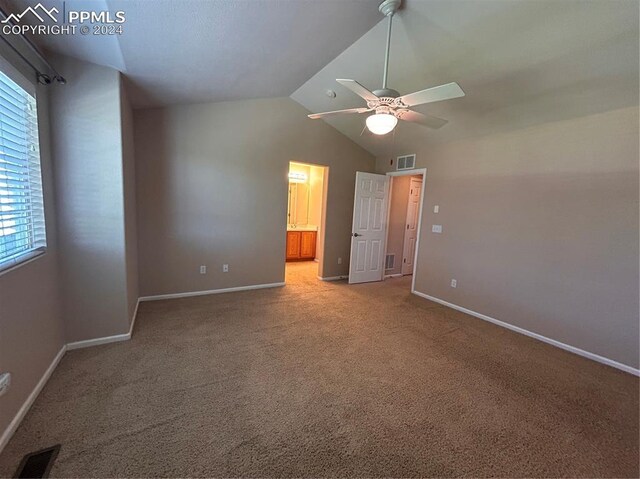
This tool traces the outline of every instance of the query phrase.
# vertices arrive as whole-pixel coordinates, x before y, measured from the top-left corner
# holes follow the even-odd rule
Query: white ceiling
[[[268,97],[288,96],[326,64],[381,20],[375,0],[66,0],[66,10],[125,11],[124,34],[120,36],[40,36],[36,40],[45,48],[90,62],[115,68],[125,73],[132,87],[132,101],[137,108],[172,104]],[[19,12],[36,0],[10,0],[11,10]],[[62,12],[62,0],[40,0],[47,7],[55,6]]]
[[[450,123],[438,131],[401,121],[394,133],[380,138],[363,131],[365,115],[330,118],[327,122],[374,154],[408,153],[423,141],[441,141],[524,127],[540,123],[571,118],[631,105],[638,105],[639,37],[639,2],[635,0],[404,0],[402,9],[394,19],[389,85],[402,94],[453,81],[460,83],[467,97],[418,107],[419,111],[448,119]],[[123,71],[128,78],[135,107],[290,95],[312,113],[364,105],[358,97],[335,82],[335,78],[353,78],[371,89],[380,88],[387,23],[377,10],[378,0],[66,0],[66,9],[126,11],[125,33],[120,36],[50,36],[37,38],[48,49]],[[33,4],[34,0],[8,0],[14,11]],[[42,0],[44,5],[61,7],[62,0]],[[338,93],[333,100],[324,94],[328,88]]]
[[[377,137],[366,132],[361,136],[366,115],[352,115],[324,120],[376,155],[410,153],[419,142],[448,140],[517,128],[638,104],[638,37],[638,0],[455,0],[405,0],[403,10],[394,18],[389,80],[389,86],[403,94],[454,81],[459,82],[467,97],[423,106],[415,109],[449,120],[449,124],[439,130],[431,130],[415,124],[400,122],[394,134]],[[335,78],[353,78],[372,90],[381,86],[386,30],[386,22],[381,22],[322,69],[292,94],[292,98],[314,113],[366,105],[359,97],[335,82]],[[330,88],[338,93],[335,99],[328,98],[324,92]]]

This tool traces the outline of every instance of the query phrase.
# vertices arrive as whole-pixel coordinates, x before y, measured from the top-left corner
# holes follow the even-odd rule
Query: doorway
[[[318,267],[323,258],[324,248],[328,167],[292,161],[289,163],[288,180],[286,243],[285,263],[286,267],[286,281],[300,277],[300,271],[305,273],[316,280]]]
[[[414,289],[416,260],[420,238],[420,228],[424,198],[424,189],[423,185],[426,175],[426,168],[392,172],[385,175],[361,172],[356,172],[356,185],[354,199],[354,217],[353,215],[349,283],[380,281],[387,278],[413,275],[411,288]]]
[[[385,278],[412,275],[414,271],[419,229],[419,225],[423,184],[423,174],[407,174],[405,175],[396,175],[391,178],[387,237],[385,257]]]

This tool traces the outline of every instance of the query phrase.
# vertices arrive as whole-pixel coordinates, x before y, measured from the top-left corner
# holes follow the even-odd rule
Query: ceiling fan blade
[[[343,114],[362,113],[372,110],[365,107],[360,108],[356,108],[325,112],[319,113],[309,114],[308,117],[312,119],[318,119],[330,116],[338,115]]]
[[[337,79],[336,81],[351,90],[362,98],[367,101],[377,101],[379,98],[366,88],[354,80],[348,79]]]
[[[421,124],[430,128],[434,129],[438,129],[442,127],[448,123],[448,121],[434,116],[427,115],[417,112],[410,110],[398,110],[397,113],[398,118],[402,120]]]
[[[443,85],[437,86],[402,96],[398,99],[406,106],[412,106],[446,100],[465,96],[465,93],[457,83],[454,82]]]

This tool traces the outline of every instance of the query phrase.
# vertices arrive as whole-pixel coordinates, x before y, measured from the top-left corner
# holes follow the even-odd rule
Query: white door
[[[402,275],[408,275],[413,273],[416,243],[418,231],[417,232],[420,208],[420,202],[422,186],[422,180],[418,178],[411,178],[406,220],[406,225],[403,252]]]
[[[351,248],[349,279],[349,283],[357,283],[379,281],[383,279],[388,197],[389,197],[389,177],[385,175],[357,172],[356,179]]]

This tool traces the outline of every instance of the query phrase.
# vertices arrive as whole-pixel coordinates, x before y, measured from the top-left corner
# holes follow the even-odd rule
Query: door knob
[[[357,233],[353,233],[353,236],[356,237],[362,236],[362,235]]]

